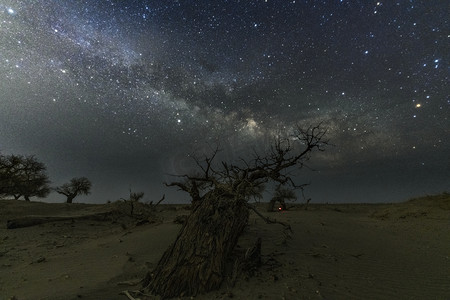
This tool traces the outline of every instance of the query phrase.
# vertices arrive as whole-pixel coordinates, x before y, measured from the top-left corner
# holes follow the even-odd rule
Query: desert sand
[[[240,276],[234,286],[226,279],[219,290],[192,298],[197,299],[444,299],[450,299],[450,194],[424,197],[397,204],[310,204],[307,209],[298,203],[286,211],[267,213],[263,204],[258,205],[263,214],[290,224],[293,231],[290,235],[283,234],[283,227],[277,224],[267,224],[252,212],[249,225],[240,239],[236,251],[243,250],[253,245],[258,236],[262,238],[262,265],[252,277]],[[120,292],[140,290],[139,281],[154,267],[169,244],[174,241],[181,225],[173,222],[177,216],[190,214],[185,205],[158,205],[150,222],[138,222],[116,212],[122,210],[126,212],[127,207],[117,203],[99,205],[85,204],[55,204],[6,200],[0,200],[0,299],[129,299]],[[67,217],[61,220],[18,229],[7,229],[7,220],[33,215],[38,216]],[[105,218],[80,218],[78,217],[112,211],[117,213]],[[158,299],[158,297],[139,295],[139,299]]]

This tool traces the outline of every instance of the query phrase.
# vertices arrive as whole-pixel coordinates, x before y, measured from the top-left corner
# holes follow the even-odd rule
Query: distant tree
[[[82,194],[86,195],[90,194],[90,190],[92,186],[92,183],[85,177],[81,177],[77,178],[72,178],[69,183],[66,183],[59,187],[55,188],[55,191],[60,194],[65,195],[67,198],[66,203],[72,203],[74,198],[79,195],[83,195]]]
[[[128,200],[135,202],[141,201],[139,200],[142,199],[144,195],[144,192],[130,192],[130,199]]]
[[[26,201],[30,201],[30,197],[36,196],[41,198],[45,197],[50,193],[49,180],[48,176],[46,173],[46,167],[43,163],[38,161],[34,156],[10,155],[0,155],[0,195],[7,196],[13,196],[16,200],[23,196]]]
[[[135,203],[140,201],[144,196],[144,192],[132,192],[130,187],[129,192],[129,199],[125,199],[121,198],[124,202],[129,203],[130,207],[130,215],[132,216],[134,212]]]
[[[274,208],[276,202],[279,202],[281,206],[280,209],[282,210],[286,210],[287,208],[285,200],[294,200],[298,199],[293,189],[283,188],[282,185],[278,185],[273,196],[268,205],[268,212],[272,212]]]

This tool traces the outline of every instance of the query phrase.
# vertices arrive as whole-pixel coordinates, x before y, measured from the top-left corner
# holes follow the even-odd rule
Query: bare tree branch
[[[292,229],[290,225],[284,222],[279,221],[275,219],[270,218],[263,215],[252,205],[248,203],[246,205],[249,209],[253,211],[267,223],[270,224],[278,224],[282,225],[285,229],[291,232],[292,232]]]

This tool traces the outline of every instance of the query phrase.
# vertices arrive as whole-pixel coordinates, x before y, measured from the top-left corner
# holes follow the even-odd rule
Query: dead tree
[[[324,138],[326,131],[319,125],[303,129],[298,126],[292,135],[276,138],[270,150],[264,155],[256,154],[250,159],[241,159],[238,164],[231,164],[224,162],[213,164],[217,149],[211,156],[196,160],[199,171],[198,176],[183,175],[184,181],[166,184],[169,186],[175,186],[188,193],[192,199],[192,208],[191,213],[182,227],[175,241],[165,252],[154,270],[148,274],[144,281],[143,292],[157,294],[164,298],[183,296],[190,296],[218,289],[225,277],[225,265],[241,234],[248,223],[249,211],[255,209],[249,202],[250,197],[261,191],[261,187],[267,183],[273,182],[279,185],[295,188],[303,188],[305,184],[299,185],[293,181],[293,171],[301,169],[309,158],[312,151],[317,150],[322,151],[327,142]],[[269,223],[273,219],[265,218]]]
[[[144,192],[132,192],[131,187],[129,190],[129,199],[120,198],[124,201],[124,202],[129,204],[130,206],[130,216],[133,216],[134,212],[135,204],[141,200],[144,196]]]

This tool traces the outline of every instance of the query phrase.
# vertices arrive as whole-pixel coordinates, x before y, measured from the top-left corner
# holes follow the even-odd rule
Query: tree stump
[[[168,298],[182,296],[193,296],[219,288],[225,276],[225,264],[248,222],[249,212],[244,199],[237,199],[232,195],[220,192],[216,189],[209,192],[197,202],[180,231],[175,242],[165,252],[157,265],[144,284],[144,290],[161,296],[163,298]]]

